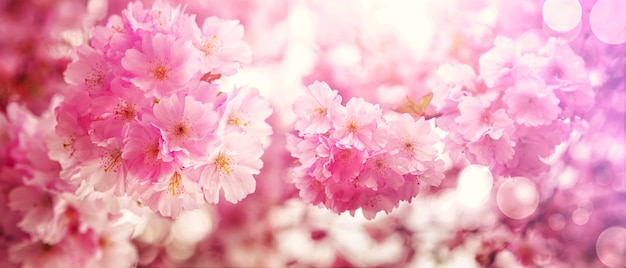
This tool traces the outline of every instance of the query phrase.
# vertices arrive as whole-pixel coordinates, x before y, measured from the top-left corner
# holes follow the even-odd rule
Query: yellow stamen
[[[238,117],[234,115],[230,115],[227,121],[227,125],[235,126],[246,127],[248,126],[248,123],[242,120]]]
[[[112,150],[106,154],[103,165],[104,165],[104,171],[107,172],[117,172],[122,159],[121,157],[122,153],[120,149],[114,149],[116,150]]]
[[[172,196],[176,196],[184,193],[184,187],[182,184],[182,179],[181,175],[177,172],[175,172],[170,180],[169,185],[171,192]]]
[[[203,46],[201,50],[206,56],[210,56],[214,54],[215,53],[216,41],[217,37],[214,33],[207,41],[205,41]]]
[[[217,167],[217,168],[221,170],[228,175],[230,175],[232,170],[231,169],[231,165],[230,160],[226,155],[222,154],[221,154],[216,158],[215,163]]]

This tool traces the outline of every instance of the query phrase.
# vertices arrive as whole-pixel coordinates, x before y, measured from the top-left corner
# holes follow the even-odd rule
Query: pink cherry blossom
[[[317,161],[321,157],[328,157],[328,148],[325,143],[322,142],[318,139],[323,139],[323,137],[311,138],[303,138],[293,135],[287,135],[286,138],[287,142],[286,147],[287,145],[288,150],[292,152],[292,156],[298,158],[302,168],[310,168],[314,165],[320,165],[322,161]]]
[[[131,125],[128,131],[129,134],[125,140],[122,152],[122,158],[127,160],[128,166],[128,178],[131,183],[141,184],[147,182],[155,182],[161,178],[173,174],[179,164],[172,161],[165,161],[161,149],[162,137],[158,128],[148,124],[138,122]]]
[[[82,164],[79,173],[69,178],[70,183],[77,186],[84,181],[95,188],[93,189],[100,192],[112,191],[117,195],[122,195],[126,190],[126,186],[127,166],[126,162],[122,157],[122,151],[123,143],[120,138],[114,138],[101,146],[93,145],[89,147],[77,149],[80,151],[89,151],[89,154],[81,152],[88,155]]]
[[[323,168],[322,172],[323,178],[332,178],[336,181],[343,181],[347,179],[353,179],[359,175],[363,169],[364,165],[368,158],[368,153],[354,148],[344,148],[332,146],[328,151],[318,154],[319,158],[318,161],[323,161],[321,167]]]
[[[395,189],[401,187],[404,183],[403,171],[399,167],[399,165],[395,163],[393,158],[391,155],[383,154],[374,155],[367,159],[367,162],[364,163],[361,171],[358,175],[358,183],[375,191],[386,186]]]
[[[64,234],[61,230],[56,229],[60,227],[50,224],[54,219],[54,204],[56,199],[54,194],[43,191],[35,187],[23,187],[15,187],[9,194],[9,209],[23,213],[22,220],[17,224],[21,229],[30,234],[39,237],[45,243],[49,243],[53,244],[59,242]]]
[[[351,147],[361,150],[366,148],[374,150],[383,147],[385,142],[376,129],[385,128],[381,119],[382,112],[378,106],[366,102],[360,98],[353,98],[348,101],[345,107],[341,106],[337,107],[330,116],[332,121],[334,130],[332,138],[337,140],[337,143],[342,146]]]
[[[495,139],[501,137],[505,129],[512,126],[513,122],[507,115],[503,109],[498,109],[494,111],[488,105],[490,104],[485,100],[480,98],[470,97],[466,97],[461,100],[458,106],[461,115],[454,120],[458,124],[460,132],[467,141],[475,141],[484,135],[488,135]]]
[[[505,163],[513,157],[515,143],[511,141],[508,134],[504,134],[497,139],[487,135],[475,141],[468,143],[467,147],[469,152],[474,155],[477,163],[485,165],[491,165],[494,163]]]
[[[396,158],[395,162],[403,169],[403,173],[407,173],[416,174],[424,171],[429,167],[427,163],[437,158],[438,153],[434,146],[438,139],[437,135],[433,132],[431,126],[422,118],[415,120],[407,114],[403,114],[394,120],[390,122],[389,126],[390,130],[389,137],[389,141],[386,147],[391,153],[391,157]]]
[[[264,163],[259,159],[263,153],[262,147],[259,141],[252,139],[244,134],[234,132],[224,136],[219,147],[212,152],[208,159],[208,164],[200,168],[201,172],[200,182],[203,186],[204,196],[207,201],[213,203],[218,203],[221,188],[223,190],[225,199],[230,202],[235,203],[241,200],[246,196],[254,191],[256,184],[254,176],[258,174]]]
[[[220,121],[220,130],[217,131],[222,135],[232,131],[241,132],[251,136],[266,137],[272,135],[272,127],[264,121],[273,113],[268,102],[260,96],[258,90],[254,88],[234,88],[228,95],[224,109],[223,115]]]
[[[512,39],[502,36],[498,36],[494,41],[494,47],[481,56],[479,60],[480,68],[480,77],[484,80],[486,85],[490,87],[494,86],[499,80],[509,75],[517,66],[521,56],[521,49]]]
[[[197,209],[203,201],[202,196],[202,192],[194,173],[190,170],[183,170],[179,169],[160,177],[155,181],[144,181],[132,186],[130,190],[142,204],[149,207],[154,211],[158,211],[162,216],[177,218],[184,211]]]
[[[299,119],[296,122],[295,129],[304,134],[311,134],[315,133],[322,134],[330,130],[331,126],[330,115],[341,103],[341,96],[338,95],[336,91],[331,90],[327,83],[316,81],[304,89],[308,92],[294,101],[293,108]]]
[[[130,224],[121,224],[117,225],[108,225],[99,233],[97,253],[91,262],[88,263],[87,266],[104,268],[109,267],[125,267],[134,265],[138,258],[136,249],[128,238],[132,236],[133,229],[134,226]]]
[[[561,111],[558,105],[559,100],[550,89],[548,89],[543,81],[534,79],[525,79],[517,82],[515,86],[507,89],[502,99],[508,105],[507,112],[517,123],[529,126],[538,126],[547,124],[558,117]]]
[[[91,148],[91,141],[88,135],[88,130],[89,121],[86,113],[88,103],[83,100],[89,96],[85,91],[74,96],[69,96],[66,100],[76,105],[61,105],[55,109],[56,120],[57,124],[54,132],[58,135],[49,137],[50,155],[51,159],[58,161],[63,169],[62,174],[71,174],[75,173],[79,170],[78,166],[83,159],[87,159],[91,153],[87,148]]]
[[[112,78],[111,74],[111,69],[106,61],[104,56],[101,51],[92,48],[86,45],[77,48],[78,60],[68,65],[68,67],[65,73],[65,80],[70,84],[84,87],[92,96],[102,94],[103,91],[108,90],[109,84]]]
[[[20,263],[25,267],[65,267],[80,264],[78,265],[85,264],[84,256],[88,256],[80,246],[83,245],[75,245],[71,239],[65,239],[60,243],[52,245],[46,243],[40,240],[36,240],[32,241],[26,240],[14,245],[8,249],[10,260],[15,263]]]
[[[450,100],[458,101],[460,97],[469,95],[471,91],[476,91],[477,76],[475,71],[471,66],[458,63],[445,63],[438,67],[435,72],[435,78],[433,84],[433,98],[431,102],[432,105],[443,111],[450,109],[454,109],[457,107],[449,107],[452,106],[456,106],[456,102],[451,102]]]
[[[198,162],[200,157],[204,156],[209,154],[213,142],[215,142],[215,132],[218,126],[218,115],[213,109],[212,104],[199,102],[190,96],[184,97],[173,94],[170,98],[162,99],[154,107],[153,114],[145,114],[143,118],[145,122],[153,125],[158,128],[161,134],[163,141],[160,145],[164,160],[175,159],[182,162],[186,166],[191,166]]]
[[[143,36],[140,48],[134,48],[127,50],[125,56],[122,60],[122,66],[133,76],[128,79],[145,92],[146,96],[153,96],[159,98],[165,97],[184,89],[189,86],[190,80],[197,75],[200,67],[198,62],[199,58],[190,41],[170,35],[156,33],[154,36],[147,34]]]
[[[326,187],[319,181],[315,177],[307,175],[301,175],[296,172],[294,174],[294,179],[293,183],[295,184],[296,188],[300,189],[299,193],[299,197],[305,202],[314,205],[319,205],[323,204],[326,200]]]
[[[543,78],[547,85],[566,92],[576,91],[579,87],[586,85],[589,81],[589,76],[585,66],[584,60],[572,50],[572,48],[568,45],[555,38],[550,38],[541,54],[547,55],[546,59],[539,63],[543,67],[537,69],[538,75]]]
[[[249,46],[242,41],[244,32],[242,27],[237,20],[224,20],[217,17],[207,17],[203,22],[201,32],[194,40],[194,44],[197,48],[203,54],[201,72],[206,73],[229,75],[233,74],[244,64],[250,63],[252,57],[252,53]]]

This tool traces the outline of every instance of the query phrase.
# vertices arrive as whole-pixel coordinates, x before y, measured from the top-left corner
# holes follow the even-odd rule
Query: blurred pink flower
[[[477,97],[468,97],[462,98],[458,105],[460,116],[455,119],[455,121],[458,125],[459,131],[467,141],[475,141],[488,134],[492,139],[498,139],[502,136],[505,129],[511,127],[513,122],[507,115],[504,109],[498,109],[493,112],[494,108],[489,107],[489,102],[483,98]]]
[[[507,112],[516,123],[528,126],[535,126],[546,125],[557,118],[561,112],[559,105],[559,100],[555,95],[545,84],[542,80],[534,79],[525,79],[516,82],[515,86],[508,88],[505,92],[502,98],[503,102],[507,105]]]

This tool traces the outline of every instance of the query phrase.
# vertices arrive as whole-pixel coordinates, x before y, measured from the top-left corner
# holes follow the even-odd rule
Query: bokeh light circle
[[[548,218],[548,223],[551,229],[555,231],[559,231],[563,229],[564,228],[566,224],[566,220],[564,216],[561,214],[555,213]]]
[[[578,208],[574,210],[572,214],[572,220],[575,224],[580,225],[584,225],[589,221],[590,215],[590,214],[586,209],[582,208]]]
[[[626,17],[623,12],[626,12],[626,1],[622,0],[599,0],[592,7],[589,17],[591,30],[599,40],[607,44],[618,45],[626,42]]]
[[[596,252],[599,259],[603,264],[609,267],[626,267],[626,244],[626,228],[619,226],[614,226],[606,229],[599,235],[596,244]]]
[[[578,0],[545,0],[542,10],[543,19],[547,26],[558,32],[567,32],[572,30],[580,23],[582,16],[582,8]]]
[[[534,183],[528,179],[523,177],[514,177],[512,178],[507,178],[498,188],[496,196],[497,205],[503,214],[512,219],[522,219],[526,218],[535,212],[539,203],[539,193]]]

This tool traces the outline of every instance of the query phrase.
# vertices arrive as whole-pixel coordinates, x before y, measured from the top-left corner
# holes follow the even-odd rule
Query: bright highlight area
[[[578,0],[546,0],[543,6],[542,12],[545,23],[552,29],[558,32],[566,32],[575,28],[580,22],[582,15],[582,9]]]
[[[470,165],[463,170],[459,176],[459,179],[457,187],[457,199],[460,204],[469,208],[478,208],[484,205],[489,198],[493,183],[493,177],[490,171],[487,167],[479,165]]]
[[[626,1],[620,0],[599,0],[592,7],[590,15],[590,23],[591,29],[596,37],[601,41],[610,44],[617,45],[626,43]]]

